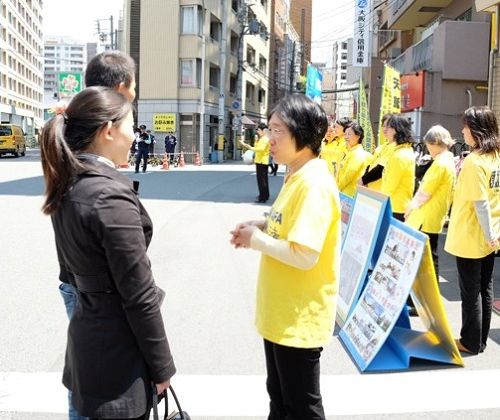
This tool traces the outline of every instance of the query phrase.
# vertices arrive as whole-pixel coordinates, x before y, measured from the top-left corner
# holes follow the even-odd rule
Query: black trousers
[[[325,417],[320,390],[320,357],[322,348],[303,349],[284,346],[264,340],[267,374],[267,390],[270,397],[270,413],[267,420],[324,420]]]
[[[432,257],[436,276],[436,278],[439,284],[439,267],[438,248],[438,244],[439,234],[435,233],[429,233],[422,231],[424,234],[425,232],[427,236],[428,234],[429,239]]]
[[[494,267],[494,252],[482,258],[476,259],[456,257],[462,306],[462,325],[460,333],[460,341],[465,347],[474,353],[482,352],[485,348],[490,328],[492,312],[493,294],[493,286],[492,275]]]
[[[268,165],[264,164],[256,163],[256,173],[258,188],[259,192],[258,199],[262,201],[267,201],[269,198],[268,172]]]
[[[148,152],[148,148],[139,148],[136,154],[135,171],[136,173],[137,171],[138,173],[141,160],[142,158],[143,160],[143,164],[142,168],[143,172],[145,172],[147,168]]]

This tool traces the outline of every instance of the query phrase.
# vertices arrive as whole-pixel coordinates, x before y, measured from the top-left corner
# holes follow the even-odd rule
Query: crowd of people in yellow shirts
[[[500,229],[500,145],[497,121],[492,111],[486,107],[471,107],[462,116],[464,141],[472,151],[463,161],[463,165],[457,178],[455,158],[449,149],[454,143],[449,131],[439,125],[432,126],[424,136],[423,141],[432,159],[432,163],[416,189],[415,169],[416,165],[410,121],[400,114],[385,115],[382,121],[385,140],[372,154],[364,150],[362,144],[364,133],[359,124],[346,118],[330,122],[323,144],[320,157],[326,160],[331,173],[336,180],[340,192],[353,197],[359,184],[389,195],[394,217],[427,234],[429,238],[436,276],[439,280],[438,239],[449,215],[449,223],[444,250],[456,257],[456,261],[462,302],[462,326],[457,344],[461,351],[476,354],[485,350],[490,325],[493,297],[492,275],[494,266],[494,252],[499,249]]]

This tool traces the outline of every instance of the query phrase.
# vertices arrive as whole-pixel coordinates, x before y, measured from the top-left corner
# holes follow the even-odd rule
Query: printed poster
[[[409,294],[418,271],[427,237],[423,234],[410,228],[397,220],[393,219],[387,233],[378,261],[360,298],[343,327],[340,335],[361,370],[365,370],[383,345],[397,321]]]

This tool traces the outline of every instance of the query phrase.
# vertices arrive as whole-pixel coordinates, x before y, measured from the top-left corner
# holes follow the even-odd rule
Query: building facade
[[[488,65],[490,48],[490,17],[487,13],[477,12],[473,0],[438,0],[430,6],[422,0],[402,0],[382,7],[379,16],[382,35],[378,39],[378,53],[402,74],[402,112],[412,120],[414,132],[417,138],[421,138],[430,126],[439,123],[448,128],[454,137],[462,140],[460,114],[471,105],[485,105],[487,100]]]
[[[298,34],[301,48],[300,71],[302,75],[306,75],[307,64],[311,62],[311,48],[312,26],[312,0],[290,0],[290,19],[293,27]]]
[[[6,2],[0,2],[0,122],[20,125],[30,139],[35,135],[43,124],[43,54],[42,12],[43,2],[39,0],[17,0]]]
[[[225,158],[237,157],[239,153],[233,127],[236,117],[240,117],[251,126],[266,119],[269,84],[269,52],[270,4],[267,0],[254,1],[250,7],[242,0],[176,0],[172,1],[156,0],[125,0],[120,44],[135,60],[137,67],[137,122],[157,132],[157,138],[162,139],[166,132],[155,130],[154,119],[162,115],[171,123],[167,128],[178,137],[178,149],[184,151],[188,161],[197,151],[205,161],[218,148]],[[223,115],[224,142],[220,145],[219,126],[219,97],[224,100]]]

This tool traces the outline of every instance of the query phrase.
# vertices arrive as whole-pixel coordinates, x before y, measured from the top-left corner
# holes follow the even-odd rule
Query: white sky
[[[54,35],[64,36],[82,42],[88,42],[97,41],[96,30],[96,19],[109,19],[110,14],[114,16],[115,28],[117,27],[119,12],[123,5],[123,0],[44,0],[44,31],[47,36]],[[330,62],[333,43],[352,35],[353,30],[354,0],[313,0],[312,47],[312,62]],[[106,32],[109,32],[109,21],[102,21]]]

